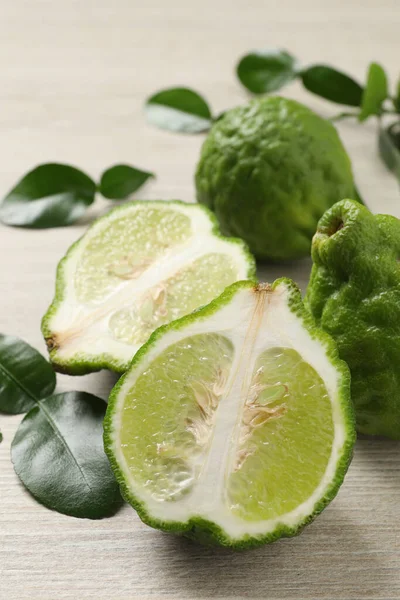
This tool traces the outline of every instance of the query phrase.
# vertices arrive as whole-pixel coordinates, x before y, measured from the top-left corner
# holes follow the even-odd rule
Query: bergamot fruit
[[[354,197],[354,185],[350,160],[333,125],[296,101],[279,97],[266,97],[252,101],[248,104],[228,111],[213,126],[203,145],[196,175],[197,201],[214,210],[224,234],[238,236],[245,240],[256,257],[262,259],[294,259],[309,255],[312,237],[319,219],[326,210],[341,198]]]
[[[147,339],[152,331],[162,324],[182,316],[209,302],[235,281],[248,277],[254,277],[255,263],[243,241],[221,237],[214,215],[202,206],[175,201],[147,201],[128,203],[111,211],[92,225],[84,236],[70,248],[58,267],[55,298],[42,322],[42,330],[48,346],[52,363],[57,370],[71,374],[80,374],[105,368],[124,372],[137,350]]]
[[[112,391],[105,422],[105,447],[125,497],[134,507],[143,521],[156,528],[183,534],[199,541],[240,548],[253,546],[296,534],[320,512],[335,496],[347,470],[355,437],[348,367],[339,358],[335,344],[329,336],[316,329],[314,320],[304,308],[298,288],[288,280],[279,280],[272,286],[245,281],[233,284],[218,298],[202,309],[156,330],[135,356],[129,369]]]
[[[354,201],[344,200],[334,205],[320,220],[312,245],[313,268],[306,296],[306,302],[318,324],[335,339],[341,357],[349,365],[351,373],[351,393],[355,408],[358,431],[365,434],[383,435],[400,439],[400,269],[399,265],[400,247],[400,221],[393,216],[383,215],[372,215],[365,207]]]

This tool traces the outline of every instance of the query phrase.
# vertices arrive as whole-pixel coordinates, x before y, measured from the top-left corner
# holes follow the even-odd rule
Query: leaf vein
[[[49,413],[40,400],[36,400],[40,408],[43,412],[48,421],[56,436],[61,442],[67,451],[68,454],[78,469],[81,474],[84,481],[91,493],[93,490],[82,468],[79,464],[68,444],[65,439],[62,435],[59,429]]]
[[[26,393],[26,395],[30,397],[33,401],[37,402],[40,400],[30,392],[20,381],[15,378],[13,374],[7,370],[1,362],[0,364],[0,371],[19,387]]]

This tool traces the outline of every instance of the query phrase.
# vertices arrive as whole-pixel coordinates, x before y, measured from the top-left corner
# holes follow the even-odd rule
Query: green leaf
[[[49,397],[40,401],[25,417],[19,427],[12,443],[11,456],[15,470],[24,485],[39,502],[52,509],[64,514],[82,518],[102,518],[115,512],[121,504],[121,499],[118,486],[103,448],[103,420],[107,403],[99,398],[84,392],[70,392]]]
[[[0,444],[3,440],[3,435],[1,431],[0,432]]]
[[[32,228],[48,228],[69,225],[81,217],[88,207],[94,200],[96,188],[95,184],[87,175],[71,166],[53,163],[46,163],[38,166],[24,176],[4,199],[0,207],[0,220],[7,225]]]
[[[27,412],[36,405],[37,401],[53,393],[56,383],[56,376],[51,366],[39,352],[19,338],[0,334],[0,412],[11,414],[19,414]]]
[[[400,184],[400,121],[387,128],[380,128],[379,135],[379,150],[382,158],[388,169],[394,173]]]
[[[314,65],[301,71],[300,75],[302,79],[303,84],[307,90],[326,99],[336,103],[351,106],[360,106],[362,97],[363,89],[355,80],[345,74],[325,65]]]
[[[241,82],[247,89],[256,94],[270,93],[279,89],[291,81],[297,76],[296,61],[294,57],[284,50],[276,49],[271,49],[252,52],[244,56],[239,62],[236,69],[238,77]]]
[[[378,63],[371,63],[368,70],[367,81],[362,98],[361,109],[358,120],[363,121],[372,115],[380,115],[382,110],[382,106],[388,95],[388,83],[386,74],[383,68]]]
[[[145,110],[148,121],[159,128],[177,132],[192,133],[197,133],[205,131],[209,129],[212,121],[212,117],[210,109],[206,101],[197,93],[187,88],[171,88],[159,92],[149,98],[146,103]]]
[[[154,177],[153,173],[144,171],[128,165],[120,164],[108,169],[102,174],[99,189],[100,192],[105,198],[118,200],[127,198],[144,184],[149,178]]]
[[[400,112],[400,77],[396,88],[396,95],[394,99],[394,105],[395,109],[399,114]]]

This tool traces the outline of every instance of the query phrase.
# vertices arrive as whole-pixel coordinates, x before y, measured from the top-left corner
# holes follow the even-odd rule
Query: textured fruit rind
[[[393,216],[383,215],[372,215],[368,209],[353,200],[343,200],[332,207],[321,219],[314,237],[312,249],[313,267],[305,301],[319,325],[335,339],[341,357],[350,366],[352,399],[354,403],[358,431],[365,434],[384,435],[396,439],[400,438],[400,272],[399,264],[400,250],[400,221]]]
[[[275,530],[265,535],[255,536],[247,535],[239,539],[232,539],[221,527],[210,521],[196,516],[185,522],[164,522],[149,515],[145,503],[137,498],[130,488],[126,477],[115,456],[113,446],[114,417],[116,417],[117,397],[129,372],[121,377],[111,392],[104,424],[104,441],[105,449],[124,498],[134,507],[142,521],[152,527],[184,536],[206,545],[219,545],[238,550],[246,549],[273,542],[282,537],[291,537],[299,534],[335,497],[342,483],[352,457],[353,446],[356,440],[354,414],[350,398],[350,375],[346,363],[340,360],[335,343],[330,336],[316,327],[314,319],[304,307],[298,287],[290,279],[282,278],[274,282],[272,290],[283,284],[288,288],[289,294],[288,304],[292,312],[298,316],[312,337],[320,341],[330,361],[339,374],[340,381],[337,400],[339,404],[345,426],[345,439],[336,466],[335,473],[323,496],[315,505],[312,513],[292,527],[282,524],[278,525]],[[157,329],[135,355],[131,364],[131,369],[136,368],[148,353],[168,331],[183,329],[192,322],[205,319],[230,302],[237,292],[246,288],[255,288],[255,281],[240,281],[231,285],[216,299],[206,306],[190,314]]]
[[[49,348],[50,359],[55,370],[61,373],[72,375],[82,375],[103,369],[107,369],[121,373],[126,370],[126,365],[122,363],[111,354],[107,353],[91,356],[83,353],[75,354],[72,359],[66,359],[58,355],[57,348],[51,348],[51,340],[53,333],[50,326],[51,319],[56,313],[65,298],[65,292],[67,284],[66,277],[66,266],[70,257],[77,251],[86,234],[85,234],[73,244],[58,264],[56,278],[56,290],[54,299],[42,320],[41,330]],[[211,234],[227,242],[239,245],[248,264],[247,278],[256,280],[256,266],[254,258],[243,240],[222,235],[215,215],[208,208],[201,206],[202,210],[206,213],[213,226]],[[108,219],[118,211],[123,212],[132,205],[167,205],[171,206],[178,205],[191,206],[190,204],[179,200],[160,201],[140,201],[128,202],[109,211],[106,215],[95,221],[88,231],[99,223]]]
[[[217,216],[223,233],[243,238],[257,258],[277,260],[298,258],[309,255],[311,242],[318,220],[327,209],[340,199],[354,195],[354,184],[350,160],[333,125],[300,103],[286,98],[268,96],[256,99],[246,105],[228,111],[214,124],[203,145],[195,177],[198,201],[212,209]]]

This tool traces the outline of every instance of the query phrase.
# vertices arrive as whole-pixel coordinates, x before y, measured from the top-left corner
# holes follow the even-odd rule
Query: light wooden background
[[[233,68],[238,57],[251,48],[284,46],[306,63],[327,61],[362,79],[369,59],[385,64],[392,80],[400,75],[400,5],[398,0],[280,0],[146,0],[1,0],[0,7],[0,197],[27,170],[40,162],[57,160],[75,164],[96,177],[106,167],[121,160],[157,172],[157,180],[140,193],[140,197],[195,199],[192,178],[202,138],[169,134],[146,126],[142,113],[143,98],[160,88],[180,83],[203,91],[216,112],[246,101],[246,94],[235,79]],[[140,600],[162,598],[344,599],[400,599],[400,444],[385,440],[359,439],[350,472],[336,500],[300,537],[242,554],[206,549],[147,528],[127,505],[115,518],[94,522],[60,516],[38,505],[23,489],[13,471],[9,456],[9,445],[21,417],[0,417],[4,440],[0,448],[0,600],[51,599]],[[70,244],[83,233],[88,222],[111,205],[99,199],[84,223],[66,229],[38,231],[0,227],[0,331],[21,336],[44,352],[39,322],[52,296],[55,266]],[[372,210],[400,215],[400,189],[377,159],[374,122],[365,125],[341,124],[340,131],[352,157],[360,189]],[[59,390],[82,389],[107,397],[115,377],[103,372],[82,378],[59,377]],[[269,280],[282,275],[292,276],[305,288],[310,262],[303,263],[264,268],[261,275]],[[336,111],[334,106],[304,93],[296,83],[285,91],[328,116]]]

